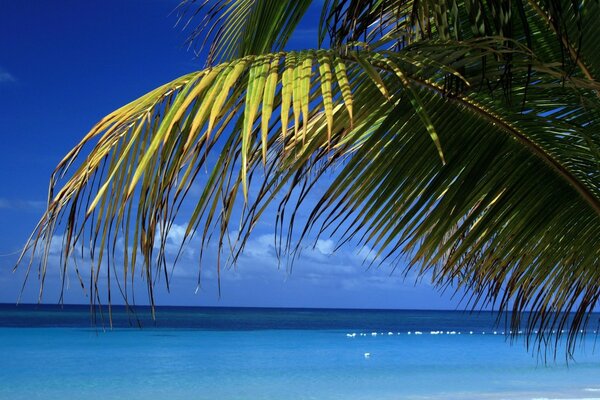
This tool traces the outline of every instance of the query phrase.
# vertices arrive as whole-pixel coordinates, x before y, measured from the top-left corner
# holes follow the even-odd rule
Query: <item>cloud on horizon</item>
[[[404,275],[402,265],[395,273],[393,265],[385,263],[368,266],[373,259],[372,249],[343,246],[334,252],[336,241],[329,238],[306,242],[302,247],[301,255],[291,267],[285,260],[278,259],[273,233],[258,232],[250,238],[236,265],[227,267],[228,249],[223,252],[221,259],[220,281],[223,287],[223,301],[218,291],[217,260],[218,244],[211,241],[205,249],[200,269],[200,239],[194,236],[184,248],[175,267],[171,268],[185,232],[186,224],[174,224],[167,237],[165,249],[171,294],[167,293],[163,270],[152,270],[155,294],[159,303],[182,304],[272,306],[332,306],[343,307],[354,306],[382,308],[403,303],[405,307],[423,304],[428,308],[445,304],[441,296],[436,300],[431,296],[433,290],[426,276],[417,289],[415,272]],[[89,249],[87,240],[83,248],[79,246],[74,258],[68,261],[65,290],[68,301],[82,303],[89,299],[90,267]],[[107,292],[107,273],[110,265],[112,286],[115,293],[113,300],[118,303],[120,299],[117,288],[123,284],[122,272],[124,243],[121,237],[116,242],[115,259],[109,262],[105,256],[101,264],[98,285],[100,295],[104,300]],[[63,241],[61,235],[54,235],[49,249],[47,281],[44,298],[51,299],[58,297],[62,280],[61,253]],[[135,284],[126,286],[131,299],[134,292],[142,295],[138,300],[144,301],[143,295],[146,290],[146,281],[140,273],[136,273]],[[36,297],[39,284],[34,277],[40,259],[37,255],[34,262],[34,272],[27,287],[25,298],[31,301]],[[138,251],[138,271],[142,271],[140,261],[142,257]],[[130,243],[128,247],[130,257],[133,250]],[[79,275],[75,269],[77,264],[79,268]],[[155,256],[159,249],[155,246]],[[80,283],[84,285],[83,293]]]
[[[352,289],[365,284],[380,287],[393,287],[401,284],[405,277],[400,271],[392,273],[393,268],[390,264],[368,267],[369,262],[373,260],[367,255],[370,249],[353,249],[343,247],[334,252],[335,242],[331,239],[320,239],[312,244],[303,245],[300,257],[291,266],[286,259],[278,259],[273,233],[264,233],[251,236],[235,266],[227,265],[228,253],[226,247],[221,259],[222,265],[221,278],[223,282],[234,281],[272,280],[283,282],[290,280],[300,281],[317,286],[332,286],[343,290]],[[187,281],[197,281],[200,264],[199,254],[201,243],[199,237],[194,237],[183,248],[176,266],[170,272],[171,278]],[[179,251],[186,225],[174,224],[167,237],[165,248],[166,257],[170,268]],[[203,281],[217,280],[216,270],[218,247],[216,243],[210,242],[204,252],[201,276]],[[48,275],[60,275],[61,267],[60,257],[63,244],[63,235],[53,235],[48,255]],[[117,242],[115,262],[119,265],[123,263],[122,255],[124,250],[122,237]],[[80,266],[89,264],[89,247],[84,246],[82,259],[79,250],[76,257],[81,262]],[[0,209],[12,206],[5,200],[0,198]],[[107,264],[103,261],[101,269],[107,268]],[[160,249],[155,242],[155,254]],[[128,251],[131,256],[133,250],[130,245]],[[142,260],[142,255],[138,252],[138,260]],[[69,272],[74,273],[73,269],[69,267]],[[84,276],[88,272],[81,270]]]

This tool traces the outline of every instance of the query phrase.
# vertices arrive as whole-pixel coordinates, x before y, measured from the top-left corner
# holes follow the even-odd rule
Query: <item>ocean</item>
[[[493,314],[485,312],[297,309],[211,308],[158,307],[155,321],[151,319],[148,309],[138,308],[135,316],[120,307],[113,308],[113,328],[98,313],[95,322],[87,306],[60,306],[0,305],[0,399],[242,399],[420,399],[600,399],[600,353],[594,351],[596,335],[591,331],[584,336],[573,360],[567,363],[560,349],[556,359],[541,360],[535,351],[527,351],[522,340],[511,341],[507,339]]]

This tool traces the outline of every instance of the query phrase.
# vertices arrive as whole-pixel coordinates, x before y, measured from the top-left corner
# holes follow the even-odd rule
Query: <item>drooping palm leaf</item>
[[[598,121],[598,85],[589,74],[566,71],[556,54],[561,48],[553,31],[521,44],[515,32],[522,28],[498,25],[490,34],[513,32],[513,37],[463,33],[481,22],[456,19],[476,3],[461,3],[444,8],[433,2],[354,2],[339,9],[339,20],[347,19],[352,32],[375,21],[368,10],[382,8],[391,25],[380,27],[382,34],[366,34],[367,45],[348,42],[343,35],[336,49],[266,53],[281,49],[291,32],[285,25],[291,14],[296,24],[302,10],[281,1],[279,16],[261,36],[262,24],[230,25],[253,12],[264,19],[267,1],[224,1],[210,11],[208,27],[216,20],[219,32],[212,54],[223,63],[173,81],[104,118],[59,165],[52,179],[49,206],[26,250],[42,249],[39,271],[43,283],[50,244],[55,233],[63,233],[63,276],[77,245],[88,243],[92,260],[90,290],[98,300],[97,283],[101,273],[125,285],[134,278],[140,263],[151,297],[157,276],[168,276],[165,248],[167,235],[186,198],[194,203],[183,242],[198,234],[204,247],[214,232],[220,251],[229,246],[229,231],[240,231],[231,243],[229,262],[235,262],[256,222],[282,193],[277,227],[290,226],[280,247],[293,251],[295,212],[324,171],[336,166],[339,172],[322,199],[315,206],[301,236],[311,231],[369,245],[385,261],[404,256],[423,275],[430,270],[437,285],[468,288],[473,306],[496,302],[500,311],[511,311],[515,327],[526,309],[533,312],[528,332],[543,340],[548,330],[568,326],[571,346],[597,301],[600,224],[600,139],[594,129]],[[391,24],[394,5],[411,11],[412,21],[420,20],[420,34],[398,48],[388,45],[398,37]],[[124,267],[118,277],[102,261],[116,264],[116,244],[122,238]],[[203,168],[210,169],[199,196],[190,200],[190,190]],[[527,5],[523,27],[537,27],[539,20]],[[241,198],[245,205],[238,224],[233,225],[234,208]],[[342,15],[354,9],[367,23]],[[400,18],[397,25],[415,30],[417,25]],[[93,145],[88,157],[81,159],[83,147]],[[555,311],[576,312],[573,320]],[[535,47],[543,41],[542,53],[538,58]],[[345,32],[334,24],[331,33]],[[494,18],[506,14],[501,7]]]

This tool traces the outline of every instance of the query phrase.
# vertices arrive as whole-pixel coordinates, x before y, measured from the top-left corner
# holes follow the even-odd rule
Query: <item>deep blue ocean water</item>
[[[436,311],[328,310],[213,308],[159,308],[154,322],[146,309],[139,309],[135,317],[121,308],[113,309],[113,329],[98,314],[95,322],[91,321],[90,308],[83,306],[6,306],[0,306],[0,399],[292,399],[600,399],[600,350],[593,352],[596,338],[591,330],[582,341],[583,348],[575,352],[575,359],[566,364],[561,352],[556,360],[542,361],[519,340],[513,343],[506,339],[492,314]]]

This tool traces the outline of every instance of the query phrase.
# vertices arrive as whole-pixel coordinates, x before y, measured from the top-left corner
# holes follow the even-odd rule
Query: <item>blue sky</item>
[[[152,89],[181,75],[202,68],[203,62],[184,46],[185,32],[174,26],[177,19],[173,11],[178,1],[90,1],[66,0],[51,2],[38,0],[31,2],[3,2],[0,6],[0,120],[2,142],[0,164],[0,302],[15,302],[21,289],[24,269],[11,273],[18,251],[24,243],[44,209],[49,177],[56,164],[101,117]],[[214,266],[215,245],[209,246],[203,265],[201,290],[196,291],[198,272],[198,244],[195,240],[187,247],[182,260],[174,269],[171,293],[159,287],[156,301],[162,305],[387,308],[456,308],[460,303],[448,293],[441,294],[426,282],[415,284],[415,277],[404,278],[400,271],[393,273],[390,265],[370,269],[364,264],[368,251],[346,246],[334,254],[335,239],[324,237],[313,246],[307,245],[291,273],[277,264],[273,244],[273,223],[267,219],[257,228],[236,268],[224,271],[222,278],[222,294],[218,297]],[[316,46],[317,9],[311,11],[289,46],[296,48]],[[58,301],[59,276],[57,269],[59,250],[53,248],[43,302],[54,303]],[[88,299],[70,274],[71,282],[64,298],[71,303],[87,303]],[[37,302],[39,282],[33,273],[23,293],[22,302]],[[173,250],[186,223],[183,218],[175,227],[169,240]],[[138,289],[136,299],[140,304],[146,301],[144,289]]]

